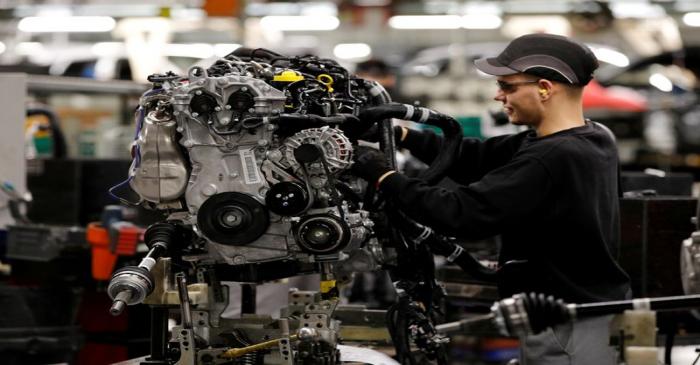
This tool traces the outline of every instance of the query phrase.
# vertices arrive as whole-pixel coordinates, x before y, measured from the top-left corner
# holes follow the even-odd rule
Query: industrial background
[[[127,205],[140,199],[127,185],[134,158],[135,135],[140,136],[139,106],[153,101],[147,91],[154,85],[172,82],[172,74],[190,76],[190,84],[202,77],[198,73],[241,47],[263,48],[288,57],[330,59],[351,74],[380,83],[394,101],[432,109],[456,118],[465,136],[482,139],[521,130],[508,123],[499,102],[492,100],[498,88],[494,78],[475,69],[473,60],[498,54],[511,39],[532,32],[566,35],[588,44],[601,64],[583,95],[585,116],[610,128],[615,136],[621,167],[621,265],[630,275],[635,299],[700,294],[700,241],[697,242],[700,165],[700,0],[483,0],[338,0],[332,1],[196,0],[43,0],[0,0],[0,363],[9,364],[273,364],[317,363],[280,343],[237,358],[223,356],[205,338],[214,334],[228,340],[226,348],[247,346],[282,336],[293,342],[289,327],[260,318],[289,316],[289,326],[310,313],[325,319],[308,323],[333,337],[332,345],[371,348],[374,352],[343,360],[348,363],[389,363],[396,353],[384,314],[396,297],[391,285],[367,263],[353,277],[338,278],[338,309],[313,311],[314,294],[330,275],[324,263],[305,269],[332,250],[307,253],[317,259],[275,256],[276,242],[262,243],[270,253],[220,247],[220,256],[231,255],[215,265],[190,270],[189,291],[170,267],[187,266],[175,258],[154,268],[165,272],[145,280],[156,295],[116,316],[109,314],[116,289],[109,281],[120,267],[137,267],[145,255],[155,255],[145,228],[164,219],[160,211]],[[687,310],[657,313],[649,330],[624,322],[610,342],[626,353],[626,347],[645,347],[647,351],[631,352],[628,364],[694,364],[700,347],[700,314]],[[483,316],[499,298],[494,284],[474,277],[438,258],[434,275],[444,290],[444,323]],[[451,334],[445,347],[451,364],[505,364],[518,356],[518,339],[485,331],[465,329]],[[486,266],[496,264],[498,237],[482,241],[459,243]],[[419,170],[425,167],[403,153],[398,159],[404,168]],[[361,254],[340,248],[329,261]],[[274,100],[268,89],[252,82],[248,86]],[[260,172],[243,172],[247,181],[260,180]],[[307,193],[292,183],[283,192]],[[229,106],[254,102],[244,98],[229,101]],[[246,320],[219,323],[218,316]],[[427,128],[414,123],[394,121],[411,128]],[[192,117],[208,112],[205,103],[196,111]],[[334,82],[318,78],[330,90]],[[284,352],[297,353],[293,363]],[[345,140],[334,139],[340,150]]]

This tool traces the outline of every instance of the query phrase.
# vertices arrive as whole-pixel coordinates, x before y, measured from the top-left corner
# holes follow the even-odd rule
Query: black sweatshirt
[[[503,241],[499,259],[499,288],[503,296],[532,291],[553,295],[568,302],[576,303],[625,299],[629,292],[629,278],[616,262],[619,240],[618,163],[614,142],[602,128],[591,122],[585,125],[538,138],[533,131],[482,140],[466,138],[462,141],[457,159],[447,175],[461,186],[453,190],[427,185],[424,181],[399,174],[391,174],[381,184],[380,189],[395,201],[408,216],[442,234],[467,239],[481,239],[500,234]],[[428,164],[434,159],[442,145],[443,138],[430,132],[411,131],[400,145],[409,149],[414,155]]]

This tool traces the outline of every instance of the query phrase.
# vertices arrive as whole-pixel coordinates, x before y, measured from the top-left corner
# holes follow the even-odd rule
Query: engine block
[[[151,76],[154,88],[142,96],[137,117],[137,138],[133,150],[134,159],[130,172],[130,185],[145,206],[169,213],[168,220],[174,220],[192,228],[195,237],[186,257],[193,260],[234,265],[291,259],[304,262],[339,261],[368,241],[373,223],[361,206],[359,198],[364,184],[348,172],[352,164],[353,145],[346,132],[348,127],[359,122],[357,116],[362,109],[389,101],[388,95],[377,83],[354,77],[335,62],[314,57],[285,57],[265,51],[261,57],[254,50],[246,55],[229,55],[208,68],[192,67],[185,78],[172,74]]]

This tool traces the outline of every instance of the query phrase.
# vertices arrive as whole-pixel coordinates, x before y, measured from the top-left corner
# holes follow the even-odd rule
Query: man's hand
[[[379,129],[377,124],[374,124],[362,134],[360,135],[358,139],[370,142],[379,142]],[[406,127],[400,126],[394,126],[393,128],[395,145],[399,146],[400,144],[405,138],[408,131]]]
[[[383,176],[388,172],[393,170],[389,166],[385,155],[379,150],[365,146],[357,146],[354,151],[354,164],[352,168],[352,173],[366,180],[371,184],[376,184],[379,178]]]

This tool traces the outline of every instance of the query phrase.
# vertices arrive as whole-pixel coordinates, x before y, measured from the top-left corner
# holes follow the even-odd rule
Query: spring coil
[[[245,355],[240,358],[240,365],[255,365],[257,364],[258,356],[258,352],[260,351],[256,351]]]

